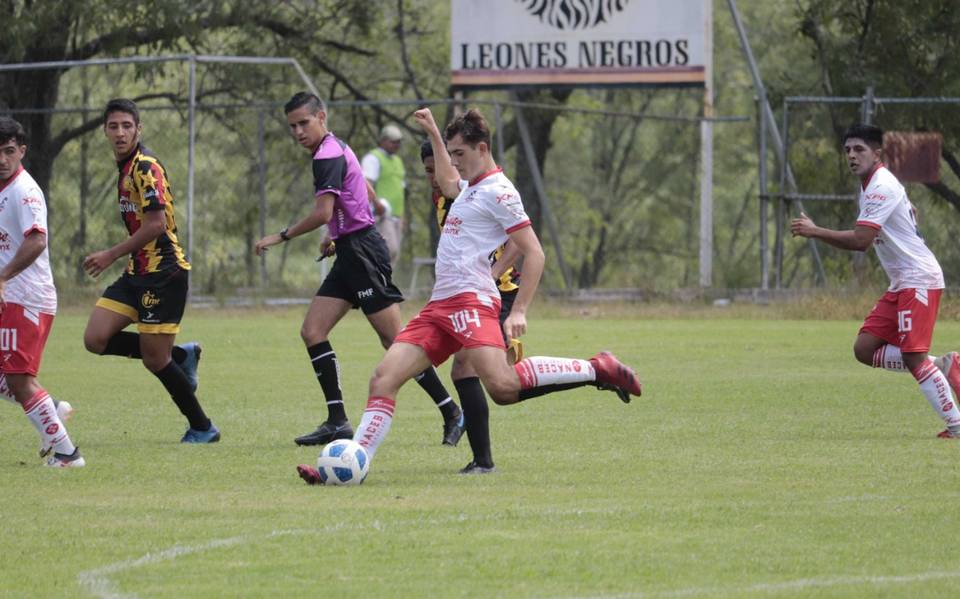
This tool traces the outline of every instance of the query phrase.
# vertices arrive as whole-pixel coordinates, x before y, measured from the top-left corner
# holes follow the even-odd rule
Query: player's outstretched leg
[[[537,356],[523,359],[513,367],[520,381],[520,390],[516,400],[507,392],[494,397],[496,403],[511,403],[525,400],[545,394],[571,389],[587,385],[595,385],[602,389],[615,390],[617,395],[624,403],[629,403],[631,395],[640,396],[642,390],[640,381],[633,370],[618,360],[611,352],[602,351],[588,360]]]
[[[464,419],[462,410],[452,398],[440,380],[435,368],[431,366],[414,377],[419,386],[431,397],[444,419],[442,445],[456,446],[464,432]]]

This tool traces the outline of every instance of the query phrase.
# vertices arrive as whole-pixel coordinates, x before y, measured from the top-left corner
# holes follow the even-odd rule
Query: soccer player
[[[942,438],[957,438],[960,434],[960,416],[955,399],[960,386],[960,359],[955,351],[936,359],[928,355],[944,282],[940,265],[919,234],[915,208],[909,200],[902,185],[882,163],[883,130],[875,126],[855,124],[845,132],[842,141],[849,168],[860,180],[859,213],[854,229],[840,231],[819,227],[805,213],[791,222],[792,235],[818,239],[844,250],[865,251],[872,245],[891,283],[889,289],[879,300],[862,325],[853,348],[856,359],[866,365],[891,371],[912,373],[927,401],[947,426],[938,436]]]
[[[456,198],[447,214],[437,252],[435,285],[429,302],[398,336],[371,377],[367,407],[354,438],[372,458],[391,427],[397,393],[402,384],[430,363],[438,365],[457,352],[477,374],[493,401],[504,406],[548,393],[603,382],[623,389],[625,401],[642,392],[637,375],[608,352],[601,352],[588,360],[531,356],[512,366],[504,359],[504,333],[515,339],[526,333],[526,311],[538,285],[544,266],[544,254],[516,189],[496,165],[490,151],[490,134],[483,116],[474,109],[456,118],[445,130],[446,145],[429,109],[420,109],[413,115],[431,140],[435,162],[437,183],[443,196]],[[500,295],[491,273],[489,255],[509,239],[524,258],[524,278],[502,330],[499,321]],[[319,483],[319,475],[313,467],[300,465],[297,472],[309,484]]]
[[[399,303],[404,299],[398,288],[393,284],[389,253],[382,237],[375,227],[369,206],[370,192],[356,156],[350,147],[327,129],[325,105],[317,96],[300,91],[287,102],[285,110],[291,133],[298,143],[311,152],[316,205],[309,215],[276,234],[268,235],[256,243],[255,250],[258,256],[270,247],[307,233],[326,223],[330,236],[321,244],[324,255],[336,254],[336,260],[309,307],[301,329],[301,335],[326,401],[328,417],[316,430],[296,438],[297,445],[322,445],[337,439],[349,439],[355,434],[344,409],[337,358],[329,340],[330,332],[351,308],[360,308],[378,335],[383,346],[390,347],[401,326]],[[431,396],[444,418],[443,445],[456,445],[463,433],[463,413],[443,386],[434,368],[428,364],[414,375],[421,387]]]
[[[24,129],[16,120],[0,116],[0,355],[2,366],[0,377],[5,394],[13,397],[20,406],[41,437],[41,457],[47,457],[45,464],[50,467],[69,468],[83,467],[86,463],[78,448],[74,446],[61,418],[69,414],[58,410],[48,392],[39,384],[37,377],[45,344],[52,326],[57,307],[57,297],[49,261],[47,246],[47,209],[43,193],[29,173],[22,168],[22,161],[27,151],[27,141]],[[60,407],[70,408],[68,403],[61,402]]]
[[[479,474],[493,472],[495,468],[492,456],[489,428],[489,412],[484,392],[479,377],[458,352],[454,356],[451,371],[451,378],[458,393],[465,416],[466,433],[472,449],[473,459],[460,472],[464,474]],[[502,327],[511,310],[519,289],[520,272],[513,266],[518,254],[516,246],[512,244],[502,244],[490,256],[492,275],[496,283],[500,298],[499,321],[507,349],[506,355],[507,363],[513,365],[523,358],[523,346],[519,339],[508,338]],[[436,180],[436,169],[431,140],[425,140],[419,148],[424,171],[432,190],[432,201],[435,205],[438,228],[442,231],[449,211],[456,197],[444,197]],[[605,390],[609,389],[623,394],[620,388],[600,387]]]
[[[181,439],[181,443],[212,443],[220,440],[220,430],[208,419],[195,394],[200,347],[196,342],[177,347],[174,343],[187,300],[189,264],[178,241],[173,202],[173,194],[164,168],[156,156],[141,143],[142,127],[139,111],[135,103],[127,98],[108,101],[103,114],[104,133],[111,146],[118,167],[118,196],[120,215],[129,235],[127,239],[107,249],[95,252],[83,258],[83,267],[90,276],[97,277],[122,256],[130,255],[122,275],[104,291],[91,313],[84,335],[85,346],[91,353],[140,359],[145,367],[158,378],[188,422],[189,427]],[[138,333],[122,330],[136,322]]]

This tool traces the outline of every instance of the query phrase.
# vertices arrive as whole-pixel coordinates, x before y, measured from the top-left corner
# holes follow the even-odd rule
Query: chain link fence
[[[261,260],[251,250],[260,234],[276,232],[307,214],[314,204],[309,154],[290,139],[282,105],[294,93],[307,86],[293,67],[209,62],[196,65],[194,85],[186,62],[115,64],[102,63],[68,70],[62,80],[58,109],[19,107],[9,112],[18,119],[46,113],[53,132],[75,131],[56,157],[49,186],[52,261],[63,298],[96,294],[107,281],[92,281],[79,266],[84,255],[120,242],[125,235],[116,204],[116,166],[99,122],[103,105],[112,97],[134,97],[142,109],[143,141],[166,166],[174,195],[181,241],[191,248],[193,301],[242,302],[311,297],[330,263],[317,261],[321,231],[275,248]],[[479,93],[465,99],[410,99],[329,103],[328,128],[351,145],[359,158],[376,146],[379,128],[391,121],[405,129],[400,154],[407,170],[407,231],[395,277],[404,292],[425,293],[433,279],[428,260],[434,253],[436,229],[429,188],[418,157],[421,137],[408,114],[428,103],[441,124],[459,110],[476,106],[486,115],[494,132],[493,150],[497,161],[521,189],[528,211],[534,212],[548,261],[543,286],[548,290],[588,289],[658,294],[698,285],[699,128],[702,96],[698,90],[606,90],[577,91],[565,102],[547,105],[524,103],[495,92]],[[756,235],[743,234],[743,227],[756,232],[755,182],[726,174],[753,169],[750,157],[737,152],[718,152],[715,159],[718,175],[715,260],[718,287],[757,286]],[[550,148],[542,165],[543,195],[534,192],[528,180],[514,173],[530,168],[518,121],[530,121],[529,136],[545,135]],[[749,118],[719,119],[718,145],[754,136],[754,125]],[[188,227],[187,193],[190,174],[190,91],[195,93],[192,227]],[[419,289],[407,289],[416,274]],[[105,277],[117,275],[120,260]]]

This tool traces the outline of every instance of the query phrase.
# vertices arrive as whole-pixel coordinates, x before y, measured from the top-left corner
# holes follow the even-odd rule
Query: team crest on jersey
[[[161,299],[154,294],[153,292],[148,290],[142,295],[141,300],[141,305],[145,308],[149,310],[154,308],[161,303]]]
[[[10,251],[12,247],[10,241],[10,237],[8,233],[4,231],[0,230],[0,251]]]

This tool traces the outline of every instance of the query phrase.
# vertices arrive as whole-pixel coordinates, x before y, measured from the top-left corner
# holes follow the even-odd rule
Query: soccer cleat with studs
[[[463,475],[486,474],[492,473],[496,471],[495,465],[485,466],[479,465],[474,461],[472,461],[459,471],[459,474]]]
[[[326,421],[320,424],[316,430],[296,438],[295,443],[301,446],[309,446],[324,445],[338,439],[353,439],[354,432],[349,422],[345,420],[344,422],[337,424]]]
[[[297,468],[298,475],[309,485],[322,485],[323,483],[320,473],[315,467],[305,464],[299,464]]]
[[[589,360],[594,368],[596,375],[596,382],[600,385],[604,384],[618,388],[626,393],[626,400],[623,394],[617,393],[622,401],[629,402],[631,395],[640,396],[642,391],[641,384],[634,371],[620,361],[610,352],[604,351],[597,354]]]
[[[73,454],[68,455],[57,453],[55,453],[46,459],[45,466],[55,468],[75,468],[84,467],[86,464],[84,459],[80,453],[79,448],[76,448]]]
[[[945,429],[939,433],[938,433],[937,437],[943,439],[955,439],[960,438],[960,433],[955,433],[949,429]]]
[[[947,379],[954,396],[955,400],[960,401],[960,354],[954,351],[943,355],[934,360],[935,365],[944,375]]]
[[[221,437],[219,429],[211,422],[209,429],[205,431],[189,428],[185,433],[181,439],[181,443],[196,444],[205,444],[218,442]]]
[[[443,434],[442,445],[451,446],[456,446],[464,433],[464,414],[459,408],[457,415],[451,418],[445,420],[443,428]]]
[[[185,359],[178,364],[190,384],[193,391],[196,392],[198,388],[199,382],[198,368],[202,350],[201,346],[199,342],[189,342],[180,347],[187,353]]]

